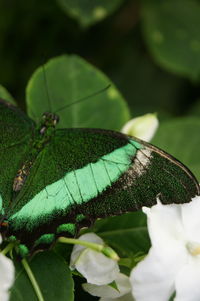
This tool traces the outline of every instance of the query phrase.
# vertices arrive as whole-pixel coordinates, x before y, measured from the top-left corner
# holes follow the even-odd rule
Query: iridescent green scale
[[[145,142],[114,131],[95,129],[55,129],[59,118],[55,114],[49,113],[44,114],[40,125],[36,126],[34,122],[16,107],[2,100],[0,106],[0,189],[1,229],[4,239],[20,241],[20,247],[22,255],[50,245],[61,235],[75,236],[78,229],[93,222],[96,218],[120,214],[124,212],[137,210],[144,206],[151,206],[155,203],[158,196],[164,204],[189,202],[195,195],[199,194],[199,186],[197,181],[190,171],[181,163],[163,151]]]

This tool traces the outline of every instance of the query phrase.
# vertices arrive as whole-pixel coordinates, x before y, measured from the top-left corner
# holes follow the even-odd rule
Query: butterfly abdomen
[[[30,169],[33,163],[31,162],[33,161],[28,161],[24,164],[23,165],[21,169],[20,168],[14,180],[13,185],[13,191],[16,192],[20,191],[24,184],[28,175],[29,175],[30,171]]]

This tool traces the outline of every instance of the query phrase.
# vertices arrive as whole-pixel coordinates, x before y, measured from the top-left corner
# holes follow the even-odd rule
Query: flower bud
[[[156,114],[152,114],[151,113],[141,116],[137,117],[132,119],[125,124],[122,129],[121,132],[126,134],[129,135],[134,136],[140,139],[147,141],[147,142],[151,140],[153,137],[157,129],[159,124]]]

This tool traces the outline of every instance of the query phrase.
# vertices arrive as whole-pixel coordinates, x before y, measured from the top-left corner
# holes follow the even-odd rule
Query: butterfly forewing
[[[42,233],[46,233],[50,231],[55,232],[56,227],[63,221],[68,222],[74,222],[76,217],[76,212],[81,211],[81,206],[93,198],[98,196],[111,185],[121,175],[122,171],[116,167],[114,171],[106,171],[105,166],[106,164],[102,158],[106,157],[110,161],[109,155],[116,152],[118,150],[122,152],[125,145],[131,148],[131,153],[126,156],[125,164],[121,165],[125,171],[131,162],[131,155],[135,151],[131,145],[128,145],[124,135],[116,133],[110,136],[110,132],[99,130],[73,129],[68,129],[64,130],[58,130],[51,140],[39,154],[32,167],[28,178],[22,189],[19,193],[12,208],[10,208],[9,214],[11,221],[11,225],[10,231],[17,231],[17,235],[23,240],[22,236],[32,233],[32,240]],[[124,162],[124,158],[120,158],[119,154],[116,158],[116,154],[112,159]],[[108,164],[108,169],[110,169],[110,164]],[[113,162],[111,166],[113,170]]]
[[[55,233],[61,224],[75,223],[80,215],[92,221],[100,217],[120,214],[124,212],[137,210],[144,206],[151,206],[156,203],[157,196],[164,204],[189,202],[195,195],[199,194],[199,186],[195,178],[187,168],[178,161],[164,152],[142,141],[116,132],[96,129],[65,129],[56,131],[49,142],[38,155],[32,166],[27,180],[16,198],[14,206],[8,210],[10,225],[9,234],[13,233],[24,243],[33,246],[36,239],[46,233]]]

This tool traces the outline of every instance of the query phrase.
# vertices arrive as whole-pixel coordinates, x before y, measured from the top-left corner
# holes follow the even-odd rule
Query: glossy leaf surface
[[[45,301],[65,300],[72,301],[74,300],[73,295],[73,282],[70,271],[67,265],[61,257],[57,255],[53,252],[47,251],[49,252],[43,252],[36,255],[34,257],[29,264],[32,271],[37,281]],[[28,277],[19,260],[15,262],[16,266],[16,277],[14,285],[12,288],[11,293],[10,301],[38,301],[30,281]]]
[[[55,113],[57,110],[60,117],[59,128],[72,127],[85,127],[102,128],[120,130],[123,125],[130,117],[128,108],[123,98],[120,93],[105,75],[84,60],[79,57],[74,55],[70,56],[65,55],[52,59],[46,64],[44,68],[40,67],[33,75],[29,82],[26,92],[28,112],[29,116],[37,121],[39,120],[44,112],[48,110]],[[70,105],[75,101],[85,99],[78,104]],[[102,92],[110,83],[111,87]],[[97,93],[99,95],[93,95]]]
[[[11,94],[10,94],[6,88],[1,85],[0,86],[0,98],[12,103],[12,104],[16,104],[15,100],[14,99]]]
[[[181,118],[162,123],[155,137],[152,142],[153,143],[161,148],[163,148],[171,154],[178,158],[192,170],[198,179],[200,179],[200,163],[199,156],[200,134],[199,136],[200,128],[200,122],[199,118],[193,117],[187,117],[185,118]]]
[[[96,221],[94,228],[95,232],[104,239],[106,243],[114,248],[118,252],[120,256],[125,257],[133,257],[139,253],[143,253],[143,254],[147,253],[150,246],[150,242],[149,240],[148,233],[146,225],[146,216],[140,211],[137,212],[129,213],[121,216],[113,217],[102,220]]]
[[[151,1],[147,0],[143,0],[143,25],[146,42],[155,58],[160,64],[169,70],[196,80],[199,76],[200,72],[200,37],[199,33],[200,21],[200,2],[193,0],[171,0],[167,1],[153,0]]]
[[[88,26],[93,24],[102,20],[117,9],[123,1],[124,0],[114,0],[110,1],[104,0],[75,0],[77,1],[71,0],[58,0],[58,2],[66,13],[74,18],[83,26]]]

